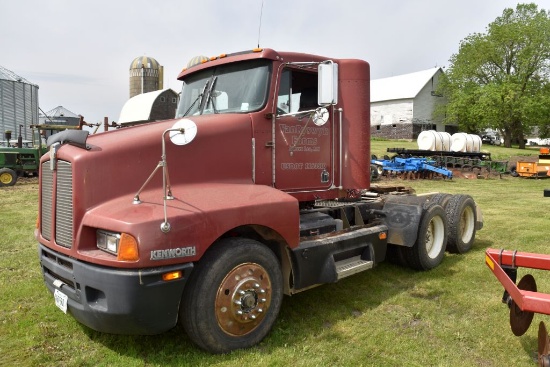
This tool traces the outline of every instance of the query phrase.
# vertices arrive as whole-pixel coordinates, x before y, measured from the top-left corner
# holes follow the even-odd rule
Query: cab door
[[[333,182],[332,174],[333,124],[331,118],[321,126],[315,125],[313,117],[314,111],[318,106],[317,100],[318,90],[318,79],[316,69],[304,70],[285,68],[281,74],[280,87],[277,99],[277,114],[275,126],[275,188],[287,191],[309,191],[324,190],[330,188]]]

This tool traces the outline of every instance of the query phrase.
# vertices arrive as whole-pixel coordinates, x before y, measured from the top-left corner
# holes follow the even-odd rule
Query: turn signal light
[[[379,235],[379,239],[382,240],[388,239],[387,238],[387,232],[380,232]]]
[[[137,240],[132,236],[126,233],[122,233],[120,239],[117,260],[122,261],[139,261],[139,254]]]
[[[175,272],[171,272],[163,274],[162,277],[163,280],[166,281],[174,280],[182,278],[182,272],[180,271],[173,271]]]

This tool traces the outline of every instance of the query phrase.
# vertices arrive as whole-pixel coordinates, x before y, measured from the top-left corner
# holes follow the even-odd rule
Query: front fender
[[[86,212],[83,219],[78,243],[86,243],[84,237],[95,236],[95,229],[99,228],[112,231],[129,233],[138,240],[140,259],[134,266],[160,266],[185,261],[197,261],[209,246],[225,233],[237,227],[247,225],[257,225],[269,228],[279,234],[291,248],[299,245],[299,209],[297,200],[284,192],[262,185],[231,183],[207,183],[172,187],[173,200],[167,200],[167,218],[171,230],[165,234],[160,227],[164,221],[163,190],[146,191],[140,194],[141,204],[133,204],[133,197],[126,196],[101,204]],[[89,242],[78,250],[82,257],[93,257],[97,260],[97,248]],[[185,251],[178,250],[178,255],[157,256],[153,251],[190,249]]]

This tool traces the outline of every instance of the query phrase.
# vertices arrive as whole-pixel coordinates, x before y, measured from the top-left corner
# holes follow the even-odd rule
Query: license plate
[[[67,306],[68,296],[63,293],[57,289],[55,289],[54,292],[54,297],[56,306],[65,313],[67,313]]]

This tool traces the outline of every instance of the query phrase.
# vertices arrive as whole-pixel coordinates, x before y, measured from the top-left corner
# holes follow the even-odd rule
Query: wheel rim
[[[468,243],[471,239],[473,235],[475,226],[474,219],[475,218],[473,210],[470,206],[467,206],[463,212],[460,218],[460,222],[459,229],[460,227],[461,238],[463,243]]]
[[[5,172],[0,174],[0,182],[5,185],[9,185],[13,180],[11,173]]]
[[[229,335],[238,336],[246,335],[255,329],[263,321],[271,302],[271,282],[269,276],[263,267],[257,264],[251,263],[246,263],[238,266],[229,272],[220,285],[217,292],[216,299],[216,317],[219,325],[222,330]]]
[[[444,238],[444,222],[439,216],[435,216],[437,217],[432,218],[428,226],[426,234],[426,239],[425,244],[426,252],[431,259],[436,258],[441,252],[443,244]]]

